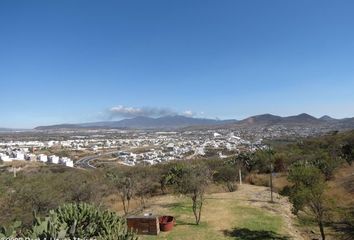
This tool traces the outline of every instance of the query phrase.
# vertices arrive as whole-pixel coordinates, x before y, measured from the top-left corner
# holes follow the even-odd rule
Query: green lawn
[[[282,221],[280,217],[269,213],[265,210],[243,205],[235,199],[214,199],[210,198],[206,200],[203,211],[201,223],[199,226],[195,225],[194,218],[191,208],[191,203],[189,199],[183,198],[177,198],[177,202],[162,204],[156,209],[152,208],[153,212],[157,214],[166,214],[175,216],[177,221],[175,228],[170,232],[165,233],[161,232],[159,236],[142,236],[141,238],[146,240],[155,239],[166,239],[170,240],[181,239],[187,239],[200,240],[204,239],[211,240],[218,239],[261,240],[274,239],[278,240],[289,239],[278,233],[283,233],[282,228]]]

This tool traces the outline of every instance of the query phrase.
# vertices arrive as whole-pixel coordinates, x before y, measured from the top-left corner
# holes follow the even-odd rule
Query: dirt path
[[[263,209],[273,214],[280,216],[283,220],[284,224],[284,228],[287,234],[294,239],[299,240],[303,240],[305,239],[295,225],[295,217],[291,211],[291,204],[286,197],[281,196],[275,192],[273,195],[274,199],[274,203],[270,203],[270,193],[269,188],[245,184],[240,186],[236,192],[230,193],[221,193],[211,194],[210,196],[214,198],[232,198],[239,201],[242,205],[250,206]]]

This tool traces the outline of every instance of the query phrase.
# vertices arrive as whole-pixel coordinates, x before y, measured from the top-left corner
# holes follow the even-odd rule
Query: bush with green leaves
[[[60,206],[66,203],[77,203],[82,202],[98,204],[104,195],[110,191],[108,184],[106,184],[104,177],[100,175],[100,171],[90,172],[74,169],[64,170],[64,172],[52,172],[52,170],[57,168],[48,167],[47,169],[37,169],[32,172],[20,171],[15,179],[11,174],[6,172],[0,174],[0,179],[1,183],[0,190],[0,225],[7,225],[8,223],[20,220],[25,227],[31,226],[34,220],[32,212],[27,209],[33,209],[39,216],[45,216],[51,209],[55,209]]]
[[[310,216],[312,216],[317,223],[319,227],[322,239],[325,240],[324,222],[329,210],[328,203],[330,202],[325,194],[326,184],[324,176],[319,169],[311,165],[301,164],[296,164],[289,170],[289,174],[288,179],[294,186],[290,189],[289,199],[293,205],[293,211],[296,215],[300,211],[302,211]]]
[[[239,173],[238,169],[234,166],[228,164],[224,164],[217,168],[213,174],[213,180],[214,182],[223,184],[227,189],[229,192],[233,192],[237,190],[237,182],[239,179]]]

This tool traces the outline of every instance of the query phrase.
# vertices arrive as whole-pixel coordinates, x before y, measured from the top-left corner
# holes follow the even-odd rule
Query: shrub
[[[295,165],[290,169],[288,178],[290,182],[294,184],[291,190],[289,199],[293,205],[293,212],[297,214],[300,210],[306,212],[315,219],[319,227],[321,234],[323,240],[325,239],[324,226],[324,219],[328,211],[328,207],[326,206],[327,200],[324,193],[326,186],[325,179],[320,170],[312,166],[302,165]]]

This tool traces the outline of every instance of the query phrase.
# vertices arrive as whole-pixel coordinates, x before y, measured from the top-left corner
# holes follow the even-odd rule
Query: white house
[[[218,138],[221,137],[221,134],[220,134],[216,132],[214,133],[213,134],[214,138]]]
[[[24,153],[16,151],[14,152],[12,152],[12,156],[14,160],[25,160],[25,156]]]
[[[28,161],[36,161],[36,155],[34,154],[29,154],[29,153],[25,155],[25,159]]]
[[[73,162],[70,158],[65,157],[61,157],[63,158],[60,158],[59,162],[64,165],[68,167],[74,167],[74,163]]]
[[[48,160],[48,159],[47,155],[43,154],[39,154],[37,158],[39,162],[40,161],[43,162],[47,162]]]
[[[64,164],[68,161],[70,161],[70,158],[66,157],[61,157],[59,161],[61,164]]]
[[[54,145],[54,141],[49,141],[45,143],[45,146],[48,147],[52,147]]]
[[[65,166],[70,167],[74,167],[73,161],[71,160],[65,162]]]
[[[0,159],[5,162],[9,162],[12,161],[9,156],[3,153],[0,153]]]
[[[52,155],[48,157],[49,162],[53,163],[54,164],[58,164],[59,162],[59,157],[55,155]]]

